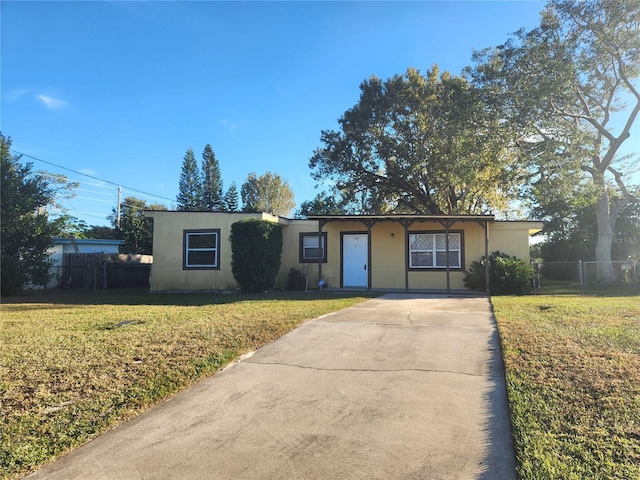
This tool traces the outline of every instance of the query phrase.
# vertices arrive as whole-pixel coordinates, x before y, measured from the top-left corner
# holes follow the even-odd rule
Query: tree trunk
[[[601,283],[609,284],[615,283],[616,278],[611,261],[611,249],[614,237],[614,232],[615,218],[612,218],[608,193],[603,189],[602,193],[596,203],[597,240],[595,252],[596,268],[596,282]]]

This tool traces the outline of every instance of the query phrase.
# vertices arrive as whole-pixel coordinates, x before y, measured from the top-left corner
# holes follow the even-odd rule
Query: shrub
[[[288,290],[305,290],[307,286],[307,279],[305,274],[299,270],[294,268],[290,268],[286,288]]]
[[[252,293],[264,291],[275,285],[276,276],[280,268],[282,251],[282,230],[280,225],[272,222],[253,219],[247,219],[232,224],[230,238],[232,249],[232,273],[240,289],[244,292]]]
[[[531,283],[534,273],[533,267],[522,260],[499,251],[494,251],[489,257],[489,272],[490,294],[508,294],[523,295],[531,292]],[[469,270],[465,272],[464,283],[465,286],[474,290],[486,291],[486,257],[484,256],[478,261],[473,261],[470,266]]]

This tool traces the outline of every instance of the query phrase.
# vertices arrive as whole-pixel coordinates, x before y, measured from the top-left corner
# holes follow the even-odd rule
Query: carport
[[[382,222],[396,222],[403,227],[405,239],[404,244],[404,292],[410,291],[409,281],[410,263],[408,240],[410,228],[417,224],[436,224],[442,227],[445,233],[446,253],[446,264],[443,268],[446,272],[446,292],[451,293],[450,236],[450,230],[457,224],[470,222],[479,224],[484,232],[484,257],[489,258],[489,224],[495,222],[495,217],[491,215],[430,215],[396,214],[394,215],[312,215],[307,218],[318,222],[318,236],[320,245],[323,234],[323,229],[327,224],[335,222],[360,222],[367,230],[367,255],[368,275],[367,289],[376,288],[372,281],[372,271],[375,267],[375,260],[372,254],[372,247],[373,239],[372,230],[375,225]],[[322,281],[323,277],[322,268],[322,256],[318,255],[318,282]],[[488,263],[485,270],[486,286],[486,292],[489,293],[489,271]]]

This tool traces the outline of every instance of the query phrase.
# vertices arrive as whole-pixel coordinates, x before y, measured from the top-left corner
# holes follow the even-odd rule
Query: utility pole
[[[118,190],[117,209],[117,213],[116,224],[117,228],[120,228],[121,208],[121,186],[118,186]]]

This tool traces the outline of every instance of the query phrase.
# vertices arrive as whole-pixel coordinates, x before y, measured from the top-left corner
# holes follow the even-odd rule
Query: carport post
[[[455,222],[450,220],[446,220],[440,222],[443,227],[444,225],[445,231],[445,239],[446,261],[446,292],[450,294],[450,247],[449,236],[450,228]]]
[[[372,232],[372,228],[378,220],[362,220],[362,222],[367,228],[368,233],[367,234],[367,290],[371,290],[372,286],[372,270],[371,266],[372,260],[372,238],[371,240]]]
[[[477,224],[478,222],[484,230],[485,238],[485,254],[484,252],[485,260],[485,283],[486,287],[485,290],[488,296],[490,293],[490,277],[489,270],[490,266],[489,261],[489,220],[477,220]]]
[[[490,267],[489,256],[489,232],[488,221],[485,221],[484,225],[485,235],[485,273],[486,291],[487,295],[490,295],[490,275],[489,271]]]
[[[404,229],[404,245],[405,253],[404,251],[405,265],[405,269],[404,273],[405,279],[405,291],[409,292],[409,270],[410,266],[408,248],[409,236],[408,234],[410,226],[415,222],[412,220],[399,220]]]
[[[323,220],[318,220],[318,286],[322,292],[322,287],[320,282],[322,281],[322,262],[327,246],[322,244],[322,229],[325,223]]]

